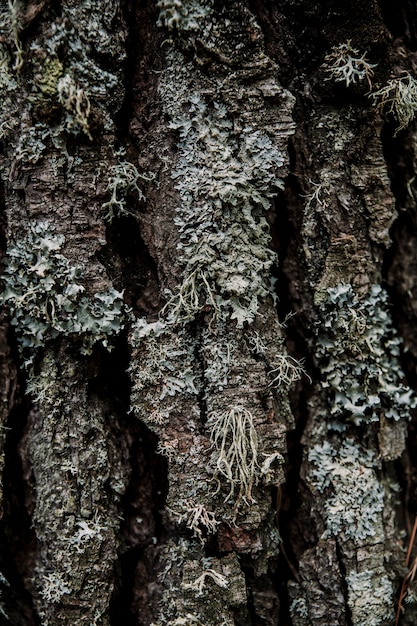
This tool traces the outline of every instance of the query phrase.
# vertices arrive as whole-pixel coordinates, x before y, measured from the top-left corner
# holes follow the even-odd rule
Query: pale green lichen
[[[412,408],[417,407],[417,398],[411,389],[403,383],[403,375],[399,361],[401,341],[393,326],[389,310],[387,293],[378,285],[374,285],[366,297],[359,298],[350,285],[342,284],[335,288],[328,289],[328,299],[322,304],[320,321],[316,346],[316,353],[322,376],[322,388],[330,391],[331,415],[342,422],[349,421],[360,424],[378,421],[382,415],[393,420],[408,419]]]
[[[226,478],[230,488],[226,501],[233,497],[237,487],[238,491],[236,500],[237,504],[242,500],[247,503],[252,500],[252,489],[255,482],[258,465],[258,437],[254,426],[252,413],[242,406],[232,406],[230,410],[219,413],[212,412],[208,420],[208,425],[210,429],[210,437],[213,445],[218,452],[216,463],[216,472]]]
[[[5,138],[9,132],[13,130],[17,124],[16,114],[16,107],[13,96],[17,88],[17,82],[10,68],[10,57],[7,48],[5,44],[0,43],[0,91],[2,95],[0,102],[0,139]]]
[[[378,463],[373,452],[365,450],[352,440],[347,438],[341,446],[337,447],[326,441],[311,448],[308,454],[308,460],[311,465],[311,479],[313,488],[319,492],[326,495],[324,507],[324,514],[327,536],[339,536],[357,541],[368,539],[377,542],[383,538],[382,512],[384,508],[384,490],[378,478],[376,471]]]
[[[139,348],[138,356],[141,364],[140,368],[129,369],[134,377],[134,384],[132,392],[132,410],[141,413],[140,407],[148,398],[148,406],[152,401],[155,386],[159,391],[159,401],[168,401],[178,393],[196,395],[199,390],[199,383],[195,369],[195,342],[187,333],[180,331],[174,335],[169,325],[162,321],[148,323],[144,318],[138,318],[132,325],[131,343],[134,348]],[[164,412],[163,406],[159,406],[159,413]],[[148,416],[142,415],[145,420]]]
[[[361,626],[389,626],[394,623],[394,607],[393,586],[387,575],[381,572],[368,570],[366,569],[360,572],[354,570],[350,571],[346,577],[346,581],[348,589],[348,603],[351,613],[351,618],[352,624],[357,624]]]
[[[21,19],[23,12],[23,5],[21,0],[7,0],[7,6],[0,10],[0,33],[3,39],[12,42],[14,49],[15,62],[13,68],[15,72],[19,72],[23,66],[23,47],[20,39]]]
[[[0,303],[7,305],[10,313],[11,323],[15,328],[22,354],[31,362],[35,350],[45,346],[46,342],[63,335],[79,342],[82,353],[88,353],[97,341],[109,347],[109,339],[121,330],[123,322],[123,303],[122,294],[111,288],[107,292],[95,293],[93,297],[83,295],[85,289],[81,283],[82,267],[72,266],[61,251],[66,237],[56,233],[54,228],[47,222],[37,222],[31,225],[26,236],[8,249],[3,279],[5,288],[0,297]]]
[[[408,73],[402,77],[394,78],[388,81],[386,85],[377,91],[371,93],[370,96],[373,100],[373,104],[380,110],[392,114],[398,123],[395,134],[407,127],[415,117],[417,112],[417,80]]]
[[[184,278],[177,294],[171,297],[163,313],[175,322],[191,320],[207,306],[211,309],[215,318],[234,318],[240,328],[246,322],[252,322],[257,314],[260,300],[273,294],[270,278],[271,267],[277,260],[270,247],[271,238],[265,212],[270,206],[272,198],[283,184],[277,172],[284,162],[284,156],[273,144],[268,135],[250,126],[244,127],[239,134],[234,129],[234,123],[225,106],[217,102],[208,105],[199,94],[194,94],[188,100],[188,113],[174,119],[170,126],[179,133],[179,157],[172,174],[182,201],[177,210],[176,222],[180,236],[179,248],[184,269]]]
[[[139,201],[145,201],[146,199],[142,191],[138,185],[138,180],[141,179],[147,181],[153,180],[153,177],[142,175],[139,173],[135,165],[127,161],[121,161],[111,168],[108,183],[106,190],[111,196],[109,200],[102,205],[102,209],[107,211],[103,219],[111,222],[115,217],[119,217],[130,214],[127,205],[127,198],[130,192],[136,192]]]

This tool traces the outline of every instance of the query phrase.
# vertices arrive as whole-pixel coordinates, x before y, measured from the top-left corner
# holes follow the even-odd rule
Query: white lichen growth
[[[290,611],[291,615],[296,615],[302,618],[308,618],[308,608],[307,603],[304,597],[293,599],[290,605]]]
[[[323,179],[318,184],[310,180],[309,183],[311,187],[311,192],[302,196],[306,200],[305,205],[305,209],[308,210],[311,208],[318,209],[322,210],[327,208],[328,204],[328,198],[332,190],[332,187],[329,180],[328,176],[324,174]]]
[[[17,82],[10,66],[10,57],[6,45],[0,42],[0,89],[2,96],[0,100],[0,139],[4,139],[18,124],[16,117],[16,107],[15,98],[13,97],[14,93],[17,88]]]
[[[63,336],[81,341],[81,353],[89,353],[96,342],[102,343],[105,347],[109,347],[109,339],[120,332],[123,322],[123,303],[122,294],[111,287],[107,292],[97,293],[92,297],[83,296],[84,286],[80,283],[83,268],[71,265],[67,258],[61,253],[65,237],[56,233],[54,228],[47,222],[37,222],[31,225],[26,236],[7,249],[6,264],[3,276],[4,290],[0,296],[0,303],[8,306],[11,323],[15,328],[21,351],[28,365],[32,362],[35,350],[44,347],[48,341]]]
[[[89,99],[83,88],[78,85],[72,76],[66,74],[60,78],[57,84],[57,92],[59,102],[67,113],[67,118],[65,122],[65,128],[70,132],[77,132],[82,131],[91,141],[92,138],[89,126],[89,119],[91,108]]]
[[[285,464],[285,460],[282,454],[278,452],[274,452],[270,454],[263,453],[264,459],[260,467],[260,474],[262,477],[264,485],[275,484],[276,476],[276,471],[273,466],[275,465],[282,466]]]
[[[211,568],[207,568],[209,569],[204,570],[202,574],[191,583],[183,583],[182,587],[185,589],[195,591],[197,596],[201,596],[205,590],[206,584],[206,580],[209,579],[213,581],[216,585],[222,588],[228,588],[228,581],[224,575]]]
[[[333,47],[331,52],[325,56],[325,70],[328,74],[328,80],[333,80],[337,82],[344,82],[347,88],[351,84],[366,79],[371,89],[371,79],[374,74],[373,69],[378,64],[370,64],[366,58],[366,52],[361,55],[359,50],[352,47],[350,39],[347,42]]]
[[[352,624],[359,624],[362,626],[377,626],[394,624],[394,592],[392,584],[387,575],[377,571],[365,570],[360,572],[353,570],[346,576],[346,580],[348,591],[348,603],[351,613],[351,620]]]
[[[273,388],[287,387],[287,388],[300,379],[302,375],[307,375],[302,362],[287,354],[283,354],[274,356],[274,361],[268,372],[268,376],[270,380],[268,387]]]
[[[98,520],[81,520],[76,523],[77,529],[76,533],[68,539],[69,544],[75,548],[76,552],[80,554],[85,552],[87,546],[90,542],[97,541],[102,542],[104,538],[103,533],[106,529],[106,527],[101,525]]]
[[[377,467],[377,460],[372,452],[364,450],[351,439],[347,439],[339,448],[326,441],[311,448],[308,454],[308,460],[311,465],[311,477],[312,487],[319,492],[326,495],[323,514],[326,526],[326,536],[338,536],[358,542],[371,539],[375,543],[383,539],[383,531],[382,512],[384,508],[384,491],[376,473]]]
[[[66,594],[71,594],[73,590],[70,585],[65,579],[63,575],[59,572],[52,572],[54,573],[45,574],[41,577],[40,584],[40,595],[46,602],[58,603],[62,601],[62,596]]]
[[[208,535],[216,533],[219,523],[216,518],[214,512],[207,510],[203,504],[190,500],[182,503],[182,512],[175,511],[171,509],[167,509],[176,516],[178,524],[186,523],[185,524],[187,528],[193,531],[193,536],[199,539],[199,541],[204,545],[206,538],[204,533]]]
[[[251,412],[242,406],[235,406],[230,409],[219,414],[214,412],[207,421],[210,429],[210,437],[213,447],[217,450],[216,472],[226,478],[229,485],[229,491],[226,501],[234,496],[236,489],[238,489],[236,501],[238,503],[242,500],[247,503],[252,500],[252,489],[255,482],[258,466],[258,439]],[[220,490],[220,480],[218,488]]]
[[[377,91],[369,94],[378,110],[392,114],[398,123],[395,134],[407,127],[415,117],[417,112],[417,80],[408,73],[405,76],[389,80],[386,85]]]
[[[127,205],[127,200],[129,193],[136,192],[139,201],[145,201],[146,199],[138,184],[139,179],[146,181],[151,181],[153,177],[140,174],[134,164],[127,161],[122,161],[111,168],[108,184],[106,190],[111,195],[110,200],[106,202],[102,205],[102,209],[108,212],[104,215],[104,220],[111,222],[114,218],[130,214]]]
[[[350,421],[359,424],[378,421],[383,416],[396,421],[409,418],[411,409],[417,406],[417,398],[411,389],[403,383],[403,375],[399,361],[401,341],[393,326],[389,310],[387,293],[378,285],[374,285],[366,297],[359,298],[350,284],[342,284],[337,287],[328,289],[328,299],[322,304],[321,321],[318,330],[316,355],[322,374],[322,388],[330,391],[331,413],[334,418]]]

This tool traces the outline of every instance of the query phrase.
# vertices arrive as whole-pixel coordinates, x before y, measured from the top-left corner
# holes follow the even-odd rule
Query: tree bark
[[[417,226],[415,170],[417,93],[417,12],[413,2],[402,0],[393,8],[384,0],[315,3],[304,0],[113,2],[107,0],[7,0],[0,12],[1,152],[2,313],[0,327],[1,428],[0,433],[0,622],[30,626],[82,625],[203,626],[384,626],[416,623],[413,528],[417,513],[415,445]]]

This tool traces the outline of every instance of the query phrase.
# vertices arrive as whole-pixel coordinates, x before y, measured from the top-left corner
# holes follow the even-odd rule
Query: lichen
[[[139,173],[135,165],[129,162],[124,160],[113,166],[110,171],[108,184],[106,190],[111,196],[109,200],[102,205],[102,209],[108,212],[104,215],[104,220],[111,222],[114,218],[130,214],[127,205],[127,200],[128,194],[134,191],[137,194],[139,201],[147,200],[138,185],[138,180],[140,179],[148,181],[154,178]]]
[[[348,592],[348,603],[351,613],[352,624],[359,624],[362,626],[387,626],[393,623],[394,619],[394,611],[393,586],[387,575],[381,572],[366,570],[360,571],[352,570],[346,577]]]
[[[378,478],[377,472],[378,462],[373,452],[365,450],[351,439],[347,439],[339,447],[332,445],[329,441],[313,446],[308,453],[308,461],[312,464],[311,473],[312,486],[318,493],[325,494],[324,507],[324,515],[326,527],[326,536],[336,536],[360,542],[371,539],[375,543],[383,540],[382,512],[384,508],[384,490]]]
[[[370,96],[373,100],[373,103],[377,110],[384,111],[394,116],[398,123],[395,134],[407,127],[415,117],[417,112],[417,80],[407,72],[404,76],[391,79],[380,89],[371,93]]]
[[[258,465],[258,437],[254,426],[252,413],[242,406],[233,406],[229,410],[219,414],[214,413],[209,416],[208,424],[210,428],[210,438],[218,453],[216,464],[217,473],[223,475],[229,483],[229,492],[226,501],[234,496],[236,487],[239,489],[236,498],[236,504],[240,504],[241,500],[247,503],[252,501],[252,489],[255,482]]]
[[[160,389],[159,400],[163,400],[180,393],[198,394],[198,384],[194,367],[194,357],[195,345],[193,340],[183,331],[173,335],[171,328],[162,321],[149,323],[143,318],[139,318],[133,323],[131,339],[132,346],[140,349],[140,358],[142,366],[136,373],[132,398],[132,407],[134,411],[134,400],[137,394],[141,396],[140,405],[149,392],[149,399],[153,398],[151,388],[156,386]],[[180,361],[182,365],[181,369],[177,366]]]
[[[183,282],[177,294],[171,298],[165,313],[176,321],[189,321],[207,306],[220,318],[235,319],[239,328],[254,320],[261,300],[273,292],[270,280],[271,267],[276,261],[276,256],[269,247],[271,239],[265,213],[278,189],[284,185],[277,172],[284,163],[284,155],[275,147],[267,134],[250,126],[244,127],[240,133],[235,132],[233,120],[221,102],[206,103],[199,93],[190,96],[187,106],[189,112],[175,118],[170,125],[179,135],[179,158],[172,174],[182,202],[178,207],[175,221],[179,230],[180,241],[178,246],[183,267]]]
[[[89,124],[89,118],[91,110],[90,100],[84,89],[80,87],[71,75],[67,73],[58,80],[57,87],[58,99],[66,113],[66,117],[64,121],[64,128],[69,132],[78,134],[81,130],[91,141],[92,139]]]
[[[403,383],[403,375],[399,361],[401,341],[393,326],[388,304],[388,294],[378,285],[373,285],[366,297],[359,298],[350,285],[342,284],[337,287],[327,289],[328,297],[321,307],[321,321],[317,329],[316,353],[322,376],[321,388],[329,391],[330,411],[334,420],[364,424],[377,421],[383,416],[396,421],[409,418],[411,409],[417,406],[417,398],[411,389]]]
[[[20,38],[22,11],[23,8],[21,0],[7,0],[7,7],[0,9],[0,31],[3,40],[9,41],[13,44],[14,50],[15,62],[13,68],[15,72],[19,72],[23,66],[23,48]]]
[[[0,100],[0,139],[4,139],[12,129],[16,126],[17,122],[15,114],[16,108],[13,97],[17,88],[17,82],[10,68],[10,58],[6,45],[0,42],[0,89],[2,96]]]
[[[158,26],[164,26],[170,31],[175,31],[180,30],[184,32],[197,31],[199,28],[199,23],[203,18],[207,18],[210,14],[211,10],[211,2],[208,0],[203,5],[193,0],[159,0],[156,5],[160,11],[157,23]]]
[[[0,297],[0,303],[7,305],[10,313],[11,323],[15,328],[22,354],[27,364],[31,363],[36,350],[45,346],[46,342],[63,335],[79,343],[81,353],[89,353],[96,342],[109,346],[109,340],[121,330],[123,322],[123,305],[122,294],[111,288],[107,292],[95,293],[93,297],[83,296],[85,289],[81,282],[82,268],[71,265],[67,258],[61,252],[66,237],[56,233],[54,228],[47,222],[35,222],[30,227],[26,236],[8,249],[3,277],[5,288]]]

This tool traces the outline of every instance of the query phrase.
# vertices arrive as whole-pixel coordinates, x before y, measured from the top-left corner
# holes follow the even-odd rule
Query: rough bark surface
[[[417,111],[417,12],[413,2],[334,0],[320,4],[306,0],[171,1],[7,0],[0,4],[0,83],[2,306],[0,325],[0,622],[24,626],[86,625],[179,626],[381,626],[415,624],[417,616],[412,533],[416,513],[417,257],[416,115]]]

